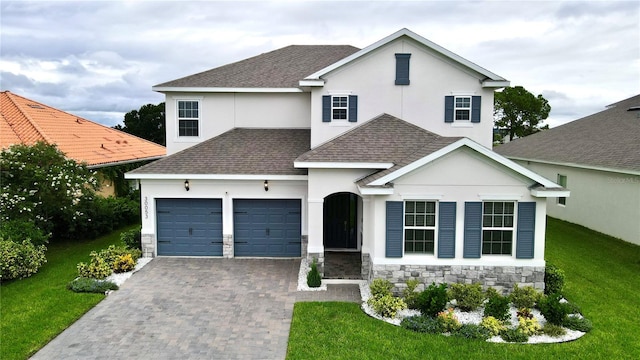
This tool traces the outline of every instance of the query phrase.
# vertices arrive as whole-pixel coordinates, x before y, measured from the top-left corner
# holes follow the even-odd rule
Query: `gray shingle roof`
[[[203,87],[224,88],[228,87],[235,88],[298,88],[300,80],[311,74],[332,64],[358,51],[358,48],[347,45],[292,45],[286,47],[186,77],[156,85],[155,87]]]
[[[294,169],[293,162],[296,156],[310,150],[310,129],[254,129],[236,128],[177,153],[134,170],[129,174],[234,174],[257,175],[307,175],[307,169]]]
[[[630,98],[611,105],[606,110],[545,131],[540,132],[496,147],[494,150],[501,155],[512,158],[519,158],[600,167],[623,170],[640,171],[640,110],[628,111],[629,107],[640,107],[640,94]]]

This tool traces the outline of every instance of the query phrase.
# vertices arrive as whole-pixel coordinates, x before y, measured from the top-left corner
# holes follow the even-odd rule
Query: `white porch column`
[[[316,258],[318,263],[318,268],[323,272],[324,255],[323,236],[323,213],[324,199],[317,199],[309,198],[308,203],[308,239],[307,258],[310,262],[314,258]]]

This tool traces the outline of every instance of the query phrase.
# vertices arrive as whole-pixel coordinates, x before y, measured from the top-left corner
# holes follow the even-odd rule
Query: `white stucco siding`
[[[553,181],[557,181],[558,174],[567,176],[567,187],[571,192],[571,196],[566,199],[566,205],[560,205],[556,198],[550,198],[547,203],[548,215],[563,220],[581,225],[586,227],[635,244],[640,245],[640,176],[597,170],[592,170],[573,167],[532,162],[518,161],[522,165]]]
[[[150,180],[146,179],[141,180],[142,234],[152,235],[154,240],[157,241],[156,207],[155,209],[156,199],[164,198],[222,199],[223,219],[223,235],[233,235],[233,199],[301,199],[301,235],[306,235],[308,231],[307,220],[307,181],[285,181],[269,180],[269,191],[264,190],[263,180],[230,181],[226,180],[189,180],[191,190],[185,191],[184,180]]]
[[[383,113],[387,113],[444,136],[466,136],[490,148],[492,143],[493,107],[493,89],[484,89],[479,81],[481,76],[430,51],[409,38],[401,38],[384,46],[325,76],[325,87],[313,89],[311,98],[312,148],[340,134],[350,128],[367,121]],[[445,95],[477,95],[482,96],[481,123],[467,123],[467,128],[444,122],[444,99]],[[322,123],[322,95],[349,93],[358,96],[358,122],[338,124],[338,122]],[[395,85],[396,53],[411,53],[410,64],[410,85]]]

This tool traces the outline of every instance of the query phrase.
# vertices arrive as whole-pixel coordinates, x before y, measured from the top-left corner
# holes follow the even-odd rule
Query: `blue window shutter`
[[[474,123],[478,123],[480,122],[481,114],[481,96],[472,96],[471,109],[471,122]]]
[[[331,122],[332,115],[331,112],[331,96],[327,95],[322,96],[322,122]]]
[[[464,241],[463,258],[481,258],[482,220],[482,202],[465,202],[465,209]]]
[[[357,122],[357,115],[358,101],[358,97],[355,95],[350,95],[349,98],[348,120],[350,122]]]
[[[438,258],[455,258],[455,238],[456,216],[456,202],[439,202],[438,239]]]
[[[411,54],[399,54],[395,54],[396,60],[396,76],[395,85],[410,85],[409,70],[409,66]]]
[[[534,257],[535,235],[535,228],[536,206],[536,202],[519,202],[518,205],[517,233],[516,252],[516,258],[523,259],[531,259]]]
[[[445,96],[445,119],[444,121],[448,123],[452,123],[454,119],[454,96]]]
[[[391,258],[401,258],[403,250],[403,202],[399,201],[386,201],[386,251],[385,256]]]

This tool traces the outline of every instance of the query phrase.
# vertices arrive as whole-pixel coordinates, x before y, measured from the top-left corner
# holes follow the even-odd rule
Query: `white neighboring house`
[[[562,197],[547,200],[547,211],[550,216],[581,225],[640,246],[640,94],[608,106],[605,110],[549,130],[537,133],[496,147],[495,151],[570,189],[572,194],[570,199]]]
[[[543,288],[546,206],[548,197],[569,196],[568,190],[492,151],[494,90],[509,85],[508,81],[404,28],[362,50],[349,46],[291,46],[152,87],[166,95],[168,157],[126,174],[129,179],[139,179],[141,186],[144,254],[157,256],[286,257],[316,258],[325,272],[331,271],[328,258],[338,252],[353,252],[363,279],[385,277],[398,285],[415,276],[425,282],[476,282],[509,290],[516,282]]]

